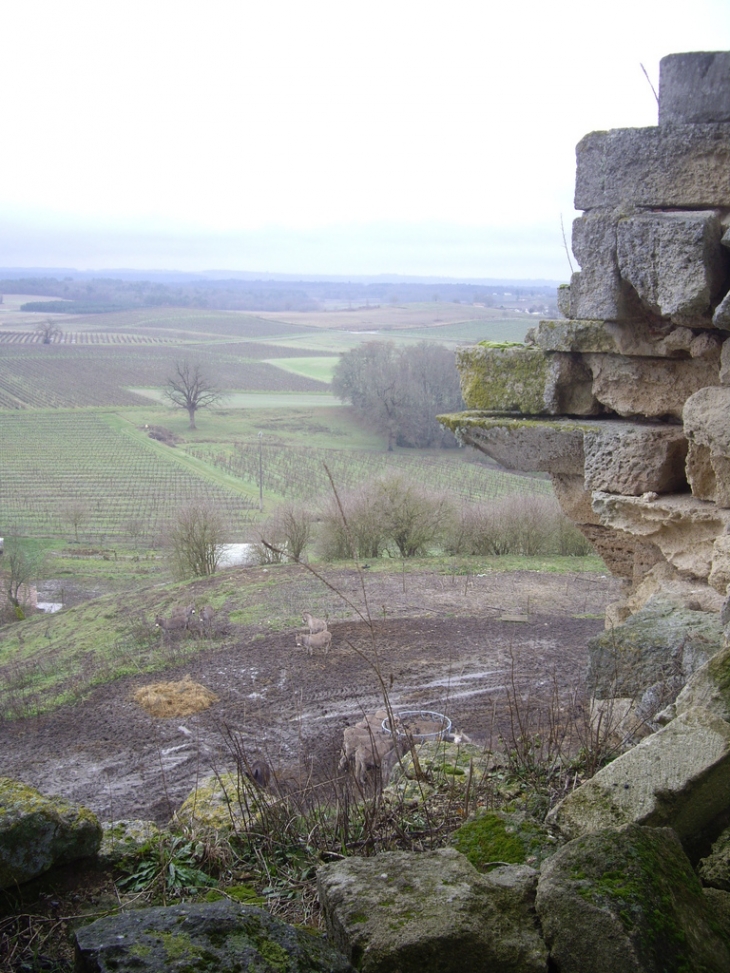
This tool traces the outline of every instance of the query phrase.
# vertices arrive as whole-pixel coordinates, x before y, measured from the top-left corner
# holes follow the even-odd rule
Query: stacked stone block
[[[656,127],[590,133],[578,144],[575,207],[584,212],[573,224],[572,248],[581,269],[557,295],[563,320],[541,322],[522,346],[485,344],[462,350],[457,358],[468,412],[440,418],[462,441],[482,450],[512,470],[549,472],[564,511],[589,537],[612,571],[632,584],[625,603],[634,611],[659,588],[671,587],[674,599],[685,581],[688,599],[708,610],[720,610],[730,582],[730,52],[669,55],[660,65],[659,123]]]

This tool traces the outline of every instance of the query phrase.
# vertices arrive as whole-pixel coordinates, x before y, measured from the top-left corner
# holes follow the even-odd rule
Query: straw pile
[[[151,715],[157,717],[181,717],[204,710],[217,701],[218,697],[206,687],[192,681],[187,675],[183,680],[175,682],[163,682],[147,685],[137,690],[133,695],[134,700]]]

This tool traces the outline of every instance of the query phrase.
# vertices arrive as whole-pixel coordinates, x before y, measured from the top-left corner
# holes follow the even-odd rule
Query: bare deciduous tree
[[[9,537],[4,540],[4,555],[2,561],[3,573],[3,587],[6,593],[8,601],[14,610],[15,616],[19,619],[25,618],[21,602],[21,589],[29,585],[39,572],[42,558],[38,556],[33,556],[17,537]]]
[[[53,320],[49,318],[44,323],[40,324],[36,327],[36,333],[40,336],[42,344],[50,344],[56,339],[61,337],[63,333],[61,329]]]
[[[225,393],[209,379],[205,376],[200,364],[192,364],[185,361],[176,363],[174,375],[168,377],[164,393],[165,397],[175,406],[186,409],[190,418],[189,429],[195,429],[195,414],[199,409],[209,407],[220,401],[225,397]]]
[[[225,520],[212,503],[199,502],[190,504],[182,509],[170,530],[170,540],[174,565],[177,573],[182,577],[195,576],[206,576],[214,574],[219,562],[222,546],[225,542]]]

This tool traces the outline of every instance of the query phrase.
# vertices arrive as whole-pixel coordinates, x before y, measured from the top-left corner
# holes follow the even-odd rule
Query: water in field
[[[256,545],[249,543],[233,543],[220,546],[220,557],[218,563],[219,568],[248,565],[256,563]]]

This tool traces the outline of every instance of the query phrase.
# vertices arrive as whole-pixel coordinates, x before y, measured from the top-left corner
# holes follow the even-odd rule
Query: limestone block
[[[98,859],[106,865],[114,865],[139,852],[142,847],[159,838],[161,833],[159,827],[152,821],[133,819],[123,819],[110,822],[102,822],[103,837],[98,853]]]
[[[592,132],[585,136],[576,147],[577,168],[576,175],[575,209],[592,210],[601,207],[631,206],[664,209],[700,209],[730,207],[730,126],[722,124],[704,124],[691,126],[668,126]]]
[[[387,852],[368,858],[353,857],[319,868],[317,875],[318,890],[329,939],[365,973],[391,973],[395,970],[417,970],[421,973],[460,973],[465,970],[497,970],[507,973],[546,973],[548,952],[536,928],[533,904],[537,873],[522,864],[493,878],[481,874],[453,848],[419,853]]]
[[[595,402],[591,390],[591,375],[581,361],[569,355],[545,355],[539,348],[532,346],[484,343],[457,352],[457,363],[464,400],[469,408],[502,413],[519,413],[529,416],[549,414],[566,414],[589,415],[603,411]]]
[[[642,304],[653,314],[671,318],[675,324],[711,324],[713,306],[727,290],[730,256],[721,243],[722,230],[718,214],[712,210],[707,212],[643,213],[622,220],[618,223],[617,240],[618,265],[621,276],[633,286]]]
[[[570,316],[570,285],[560,285],[557,289],[557,297],[556,301],[559,312],[566,318]]]
[[[600,355],[588,354],[583,357],[593,376],[593,393],[596,400],[607,409],[625,417],[642,416],[653,418],[681,418],[684,404],[689,397],[701,388],[719,384],[719,368],[716,362],[702,358],[687,360],[637,358],[614,355]]]
[[[703,885],[730,893],[730,829],[725,829],[712,846],[711,853],[699,862],[697,871]]]
[[[570,420],[513,419],[475,412],[466,412],[438,417],[439,421],[453,431],[460,441],[476,448],[493,458],[507,469],[525,472],[545,471],[563,474],[582,475],[584,459],[583,450],[583,432]]]
[[[695,612],[719,613],[722,603],[722,596],[711,586],[696,579],[689,581],[682,579],[672,567],[662,559],[647,571],[640,580],[635,579],[636,586],[626,601],[630,613],[637,613],[652,599],[656,597],[669,604]]]
[[[702,388],[686,401],[683,412],[684,429],[690,443],[703,449],[695,449],[687,471],[693,494],[703,499],[710,500],[723,507],[730,507],[730,386]]]
[[[581,267],[580,276],[575,288],[571,282],[570,318],[621,320],[638,316],[639,309],[622,281],[617,260],[617,219],[611,215],[602,212],[589,214],[578,218],[573,222],[572,243],[573,252]]]
[[[730,724],[699,706],[686,711],[656,733],[645,738],[571,793],[550,812],[548,818],[569,840],[602,829],[633,823],[657,828],[672,827],[683,843],[691,843],[723,813],[730,804]]]
[[[611,574],[626,581],[632,581],[634,576],[634,563],[636,551],[636,539],[626,532],[598,524],[580,523],[581,531],[595,548],[597,554],[603,559]]]
[[[587,682],[591,695],[599,699],[622,697],[637,702],[650,687],[663,683],[666,687],[666,697],[656,706],[655,713],[675,698],[690,677],[723,648],[723,637],[718,614],[678,607],[656,596],[621,625],[592,638],[587,645],[589,658]]]
[[[685,463],[687,444],[683,431],[679,427],[669,426],[609,423],[598,432],[588,431],[584,434],[585,479],[586,489],[633,495],[640,495],[649,491],[665,493],[686,489]]]
[[[730,722],[730,648],[722,648],[694,673],[675,700],[675,715],[680,715],[695,707],[702,707],[721,719]],[[718,617],[718,627],[721,628],[721,623]]]
[[[96,854],[102,840],[102,829],[95,815],[89,809],[70,803],[61,797],[46,797],[33,788],[7,777],[0,777],[0,890],[29,881],[52,867]]]
[[[657,357],[680,358],[712,356],[718,361],[723,340],[717,335],[704,333],[700,336],[688,328],[669,325],[654,327],[643,321],[625,322],[577,319],[566,321],[545,320],[539,323],[536,335],[536,343],[545,352],[613,354],[637,357]],[[695,343],[698,336],[704,339],[702,345]]]
[[[593,508],[602,525],[626,532],[636,539],[641,538],[659,548],[665,560],[686,578],[696,578],[707,580],[711,570],[716,538],[725,532],[730,522],[730,511],[688,496],[670,495],[653,498],[618,496],[595,490],[593,497]]]
[[[599,520],[592,508],[592,493],[586,489],[585,481],[583,475],[557,474],[551,474],[551,479],[554,491],[563,513],[575,524],[598,524]]]
[[[327,943],[323,936],[303,927],[297,928],[271,915],[264,909],[225,900],[214,902],[191,902],[163,907],[137,908],[99,919],[76,930],[77,969],[97,973],[159,973],[163,971],[214,971],[218,973],[240,973],[244,971],[277,971],[281,973],[300,973],[305,970],[326,973],[354,973],[353,968],[344,956]]]
[[[715,909],[708,900],[676,835],[670,829],[629,826],[618,829],[605,829],[565,844],[542,868],[536,898],[536,908],[554,967],[564,973],[651,973],[685,970],[719,973],[730,968],[730,952],[718,926]]]
[[[697,124],[717,122],[730,123],[730,51],[671,54],[661,59],[659,85],[659,125],[672,124]]]

